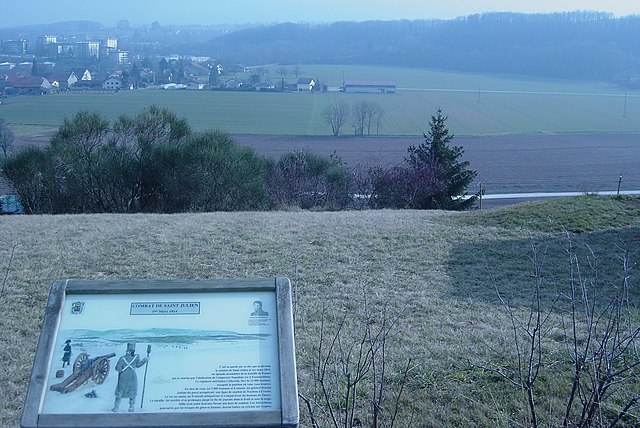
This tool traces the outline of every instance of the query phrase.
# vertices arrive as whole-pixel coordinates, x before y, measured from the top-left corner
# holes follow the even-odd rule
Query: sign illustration
[[[46,310],[21,424],[23,428],[62,426],[110,426],[135,427],[142,416],[148,426],[223,427],[233,426],[252,427],[266,426],[296,428],[299,420],[297,394],[290,281],[286,278],[256,279],[125,281],[57,281],[53,284]]]

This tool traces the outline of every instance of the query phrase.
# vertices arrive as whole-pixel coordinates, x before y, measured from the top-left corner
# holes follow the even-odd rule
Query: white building
[[[396,93],[396,81],[370,80],[346,80],[343,87],[344,92],[357,93]]]
[[[110,77],[103,82],[103,89],[108,90],[119,90],[123,88],[123,84],[122,80],[118,77]]]
[[[315,80],[310,78],[299,78],[297,82],[297,91],[313,91],[316,84]]]
[[[117,53],[117,58],[118,64],[129,64],[129,51],[123,51],[119,50]]]

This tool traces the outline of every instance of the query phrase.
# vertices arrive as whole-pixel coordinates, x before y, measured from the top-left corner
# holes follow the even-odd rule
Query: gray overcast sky
[[[39,0],[3,0],[0,18],[0,27],[4,28],[27,24],[35,24],[74,20],[88,20],[110,25],[123,18],[134,24],[149,24],[157,20],[161,24],[203,24],[299,22],[330,22],[342,20],[450,18],[483,12],[500,11],[510,11],[531,13],[542,12],[584,10],[607,11],[620,16],[640,13],[640,1],[636,0],[325,0],[319,1],[291,0],[171,0],[110,0],[102,2],[72,0],[58,0],[50,3]]]

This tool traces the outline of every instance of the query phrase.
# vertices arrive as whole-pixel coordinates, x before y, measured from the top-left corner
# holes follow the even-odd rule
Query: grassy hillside
[[[30,135],[57,126],[65,116],[70,117],[78,110],[96,110],[112,119],[122,113],[132,115],[150,104],[165,106],[180,116],[185,116],[196,130],[219,128],[232,133],[286,135],[330,135],[330,129],[322,117],[322,110],[334,100],[352,103],[365,99],[375,101],[384,109],[384,115],[380,132],[384,135],[421,135],[425,130],[430,116],[439,106],[450,116],[449,125],[459,135],[485,135],[548,132],[640,132],[640,94],[632,92],[627,93],[609,84],[594,82],[529,79],[443,72],[420,69],[354,66],[308,65],[300,69],[304,76],[313,77],[330,86],[341,86],[344,79],[396,80],[399,91],[394,95],[326,93],[320,94],[298,93],[248,93],[146,90],[101,94],[53,94],[41,97],[20,97],[4,99],[0,107],[0,116],[9,122],[17,135]],[[274,67],[267,73],[267,79],[280,80]],[[346,126],[344,133],[352,133],[351,126]],[[287,80],[293,82],[295,78],[288,75]]]
[[[289,276],[294,288],[297,355],[300,391],[308,397],[314,396],[314,363],[322,327],[333,333],[344,314],[349,318],[341,334],[345,343],[358,341],[358,321],[365,307],[372,313],[399,317],[387,342],[389,389],[399,385],[402,368],[412,358],[397,426],[407,426],[410,417],[414,426],[526,426],[528,419],[525,398],[520,390],[478,366],[507,360],[514,355],[507,312],[497,297],[497,289],[515,306],[517,315],[526,316],[525,306],[531,295],[533,267],[529,259],[532,246],[538,247],[543,268],[543,304],[550,305],[559,291],[567,292],[568,266],[563,229],[581,233],[569,233],[582,262],[587,254],[587,243],[598,257],[603,301],[620,282],[620,258],[623,248],[630,248],[631,263],[639,262],[638,245],[640,234],[640,205],[637,199],[617,199],[588,196],[527,204],[486,212],[463,213],[418,211],[212,213],[208,214],[159,215],[28,216],[0,217],[0,280],[8,273],[3,289],[0,340],[3,363],[0,367],[0,425],[17,427],[50,283],[59,278],[119,279],[253,277]],[[567,326],[559,315],[551,317],[542,374],[536,389],[541,419],[550,426],[558,426],[568,386]],[[633,270],[630,279],[633,324],[640,325],[638,275]],[[606,411],[614,413],[638,386],[637,382],[617,390]],[[640,423],[637,407],[629,425]],[[310,426],[304,406],[302,426]]]

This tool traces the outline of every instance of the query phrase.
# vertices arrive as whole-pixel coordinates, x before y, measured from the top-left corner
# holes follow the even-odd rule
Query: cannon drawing
[[[105,381],[110,369],[110,364],[109,359],[115,356],[115,353],[95,357],[90,359],[88,353],[81,353],[76,358],[73,365],[73,371],[68,377],[61,382],[50,386],[50,390],[59,392],[63,394],[71,392],[84,384],[91,378],[97,384],[101,384]]]

